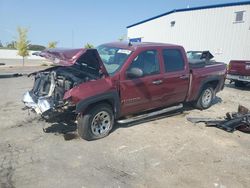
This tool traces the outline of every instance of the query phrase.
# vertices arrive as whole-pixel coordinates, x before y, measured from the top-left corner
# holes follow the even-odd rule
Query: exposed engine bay
[[[75,69],[71,67],[70,68],[66,67],[60,67],[56,69],[48,72],[44,71],[37,74],[36,73],[34,86],[32,90],[35,96],[40,97],[50,97],[51,101],[51,104],[53,104],[53,106],[58,106],[63,105],[63,98],[65,91],[66,91],[80,84],[81,83],[96,79],[97,78],[92,75],[87,75],[85,74],[81,71],[75,68]]]
[[[53,62],[57,65],[47,69],[40,71],[32,73],[28,76],[34,76],[34,83],[33,88],[25,93],[23,97],[23,101],[27,109],[31,109],[40,114],[44,117],[56,114],[56,112],[60,113],[65,111],[74,112],[75,106],[72,102],[64,98],[65,92],[83,83],[96,80],[102,78],[104,75],[105,70],[103,68],[101,60],[98,53],[96,49],[74,49],[70,50],[64,49],[47,49],[37,54]]]
[[[30,74],[29,76],[34,76],[34,85],[31,91],[25,93],[23,100],[27,107],[34,109],[37,113],[46,115],[46,112],[50,112],[51,110],[56,111],[62,111],[70,108],[71,112],[75,106],[71,104],[68,104],[68,101],[63,100],[65,92],[78,85],[85,82],[98,79],[98,76],[94,74],[95,70],[91,75],[91,69],[86,72],[83,70],[87,67],[81,67],[75,64],[75,65],[69,67],[61,66],[54,67],[41,71]]]

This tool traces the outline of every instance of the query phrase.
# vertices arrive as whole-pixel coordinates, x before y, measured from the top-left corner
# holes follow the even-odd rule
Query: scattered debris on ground
[[[208,127],[217,127],[221,129],[225,130],[229,132],[233,132],[236,130],[242,131],[243,132],[250,133],[250,110],[247,108],[241,105],[239,105],[238,108],[238,112],[229,113],[229,111],[224,118],[215,119],[209,118],[201,118],[191,117],[187,117],[187,120],[193,123],[199,123],[203,122]]]

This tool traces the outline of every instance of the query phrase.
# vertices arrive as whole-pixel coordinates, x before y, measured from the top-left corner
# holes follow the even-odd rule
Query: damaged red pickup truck
[[[98,139],[107,136],[113,127],[115,121],[122,123],[126,123],[170,111],[176,110],[183,107],[183,103],[188,102],[193,102],[198,109],[205,109],[210,107],[214,98],[216,93],[223,89],[225,80],[226,66],[222,63],[199,61],[189,62],[183,47],[175,45],[156,43],[126,43],[116,42],[102,45],[94,49],[49,49],[41,52],[39,55],[52,61],[59,65],[31,74],[35,77],[34,88],[24,94],[23,101],[28,108],[31,108],[45,118],[66,113],[76,113],[78,133],[84,139],[89,140]],[[126,118],[129,114],[131,118]]]

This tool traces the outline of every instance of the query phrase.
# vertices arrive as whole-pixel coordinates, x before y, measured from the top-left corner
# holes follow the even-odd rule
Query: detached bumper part
[[[36,110],[34,111],[38,114],[41,114],[49,110],[50,108],[51,110],[51,107],[47,99],[43,98],[38,99],[37,103],[35,102],[30,94],[30,92],[26,92],[23,97],[23,100],[22,100],[27,108],[32,108],[30,109]]]
[[[250,110],[247,108],[243,106],[239,105],[238,108],[238,112],[230,113],[226,113],[226,117],[218,119],[206,118],[199,118],[187,117],[187,120],[193,123],[198,123],[202,122],[205,123],[206,126],[210,127],[212,126],[223,129],[229,132],[233,132],[236,130],[241,130],[239,131],[250,133]]]

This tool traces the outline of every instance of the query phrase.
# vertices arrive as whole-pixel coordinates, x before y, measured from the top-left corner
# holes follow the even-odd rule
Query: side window
[[[160,73],[160,68],[157,54],[157,50],[147,50],[142,52],[133,60],[128,69],[129,70],[131,70],[133,68],[138,68],[142,70],[143,74],[143,76],[151,75]]]
[[[164,49],[163,51],[163,55],[165,70],[167,72],[172,72],[177,71],[184,70],[184,66],[185,66],[181,51],[177,49]]]

